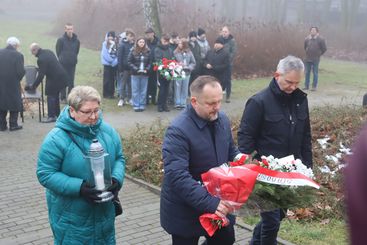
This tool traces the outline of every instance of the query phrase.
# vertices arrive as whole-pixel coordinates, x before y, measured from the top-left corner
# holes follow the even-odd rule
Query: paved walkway
[[[48,221],[44,187],[39,184],[35,174],[37,156],[39,147],[48,131],[53,128],[54,124],[39,124],[37,116],[32,119],[27,113],[23,130],[11,132],[0,132],[0,170],[1,174],[0,183],[0,245],[17,244],[54,244]],[[124,214],[116,219],[116,232],[117,244],[163,244],[171,244],[170,236],[160,227],[159,216],[159,195],[126,178],[120,197],[124,210]],[[138,123],[142,123],[156,120],[157,113],[153,110],[144,114],[139,114],[142,118],[132,116],[137,113],[129,112],[118,114],[114,113],[106,114],[105,120],[121,130],[122,134],[126,134],[126,129]],[[252,235],[247,229],[236,227],[237,244],[246,244]],[[163,120],[169,120],[178,113],[174,111],[161,114]]]

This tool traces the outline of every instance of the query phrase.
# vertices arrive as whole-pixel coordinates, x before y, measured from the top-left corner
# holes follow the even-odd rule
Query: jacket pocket
[[[286,132],[287,128],[284,116],[283,114],[269,114],[264,116],[265,121],[264,130],[265,130],[267,135],[284,135]]]
[[[296,132],[299,133],[303,134],[304,133],[304,129],[307,117],[307,113],[298,113],[297,116]]]

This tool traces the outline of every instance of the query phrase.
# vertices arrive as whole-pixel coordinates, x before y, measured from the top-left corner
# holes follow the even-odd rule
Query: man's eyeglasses
[[[94,115],[98,116],[98,115],[101,110],[99,109],[92,111],[88,111],[78,110],[78,112],[80,112],[85,115],[85,116],[90,117],[94,114]]]

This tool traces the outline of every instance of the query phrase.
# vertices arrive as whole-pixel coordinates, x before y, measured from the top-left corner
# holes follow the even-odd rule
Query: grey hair
[[[277,72],[279,72],[281,74],[286,74],[292,71],[299,71],[303,72],[304,70],[304,65],[303,61],[300,58],[290,55],[280,60],[277,67]]]
[[[68,101],[68,105],[72,107],[77,111],[81,108],[84,103],[88,101],[94,101],[98,102],[99,105],[101,101],[101,97],[100,95],[96,89],[90,86],[77,86],[73,88],[68,96],[67,101]]]
[[[7,45],[10,45],[14,47],[20,45],[20,42],[18,38],[14,37],[9,37],[6,42]]]

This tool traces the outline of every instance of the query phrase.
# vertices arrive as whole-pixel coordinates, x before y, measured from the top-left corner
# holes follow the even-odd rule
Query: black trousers
[[[47,101],[48,117],[58,117],[60,113],[60,106],[59,95],[58,93],[54,95],[47,95]]]
[[[9,125],[10,127],[14,127],[18,126],[18,123],[17,123],[19,112],[15,111],[9,111],[9,115],[10,113],[9,120]],[[8,111],[0,110],[0,128],[3,129],[7,127],[6,117],[8,112]]]
[[[115,67],[104,65],[103,76],[103,97],[106,98],[112,98],[114,97],[115,87],[116,74],[117,70],[117,66]]]
[[[158,100],[158,108],[166,108],[167,106],[167,102],[169,90],[170,81],[160,76],[159,79],[160,87],[159,85]]]
[[[230,245],[234,244],[235,240],[235,234],[233,225],[228,225],[230,226],[224,227],[216,231],[212,237],[206,236],[206,243],[202,244],[209,245]],[[172,235],[172,245],[197,245],[200,237],[193,237],[189,238],[181,237],[176,235]]]
[[[148,80],[147,95],[147,104],[149,104],[149,96],[151,96],[151,102],[154,104],[156,102],[157,86],[157,72],[155,71],[151,71],[149,74]]]
[[[67,98],[67,96],[73,88],[74,86],[75,70],[76,66],[74,65],[70,66],[66,65],[63,65],[64,68],[68,75],[68,78],[67,87],[66,87],[60,91],[60,99],[62,99],[63,100]]]

